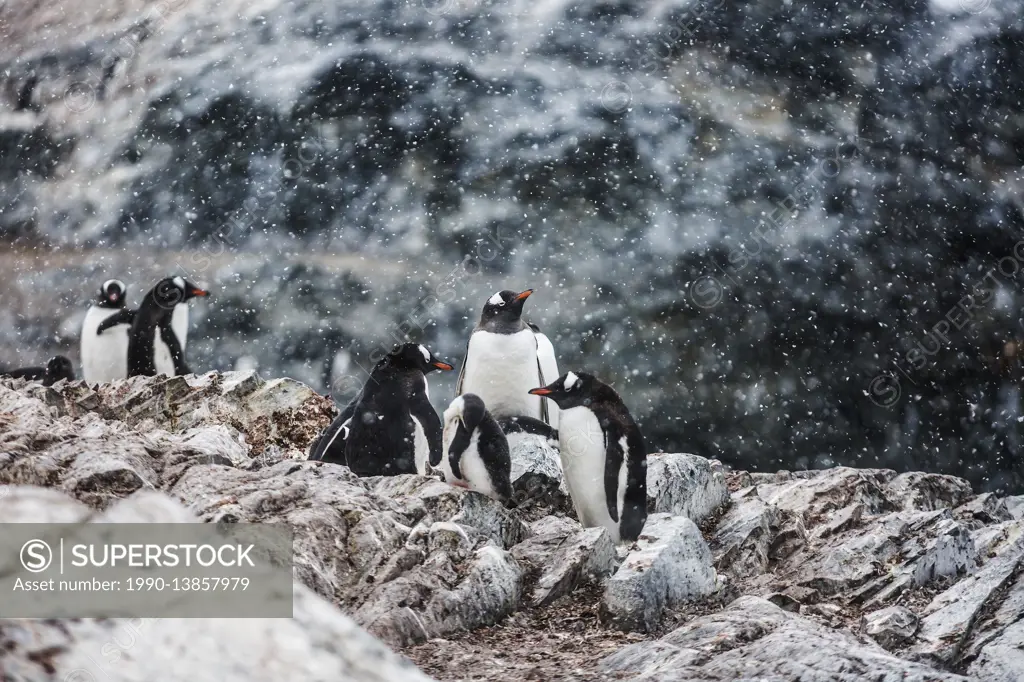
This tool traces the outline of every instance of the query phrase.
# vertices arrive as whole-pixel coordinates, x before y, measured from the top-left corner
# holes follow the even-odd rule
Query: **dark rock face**
[[[267,374],[294,376],[344,400],[363,377],[358,367],[332,375],[335,352],[345,348],[361,366],[375,349],[407,334],[458,360],[482,299],[511,282],[539,286],[530,309],[555,343],[564,366],[584,367],[618,384],[657,449],[693,451],[753,470],[816,468],[838,463],[956,474],[983,488],[1022,490],[1019,319],[1024,221],[1018,202],[1024,134],[1020,119],[1024,10],[1012,0],[943,0],[884,3],[570,2],[547,11],[495,2],[279,2],[254,9],[241,1],[174,0],[156,6],[95,4],[71,17],[53,3],[9,2],[0,12],[0,230],[14,245],[6,255],[12,315],[0,343],[7,364],[30,364],[71,346],[86,294],[110,274],[131,273],[133,299],[170,268],[207,282],[220,296],[195,314],[190,359],[195,368],[230,369],[242,355],[254,356]],[[69,255],[37,260],[49,247],[67,247]]]

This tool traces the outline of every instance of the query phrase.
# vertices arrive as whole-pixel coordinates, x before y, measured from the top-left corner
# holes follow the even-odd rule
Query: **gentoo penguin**
[[[357,395],[311,448],[310,459],[346,464],[358,476],[393,475],[408,473],[426,474],[428,461],[432,467],[440,463],[442,451],[442,429],[440,419],[430,402],[426,374],[436,369],[447,371],[453,369],[451,365],[436,358],[423,345],[408,343],[396,347],[374,367],[368,380]]]
[[[586,527],[605,527],[615,542],[636,541],[646,521],[646,448],[642,434],[617,393],[610,387],[589,374],[568,372],[549,385],[533,389],[529,392],[557,402],[561,410],[559,434],[560,458],[567,486],[581,524]]]
[[[178,346],[184,354],[187,342],[189,319],[189,305],[187,299],[183,299],[174,306],[170,324],[170,329],[174,334]],[[156,374],[174,375],[176,371],[170,343],[163,341],[163,334],[156,334],[155,339]],[[185,288],[185,279],[179,276],[173,279],[180,287]]]
[[[29,367],[0,372],[0,374],[16,378],[22,378],[34,381],[42,381],[44,386],[50,386],[63,379],[74,380],[73,365],[67,357],[58,355],[50,359],[45,367]]]
[[[171,376],[191,373],[184,356],[184,349],[180,346],[171,326],[171,319],[176,305],[197,296],[207,296],[208,292],[180,277],[162,279],[148,292],[135,314],[129,334],[128,355],[128,376],[145,375],[150,376],[160,373]],[[169,350],[173,366],[169,368],[157,368],[156,339],[158,334]],[[99,326],[99,334],[104,333],[107,325],[113,320],[107,320]]]
[[[132,320],[132,312],[126,308],[126,286],[121,280],[112,279],[103,283],[97,299],[87,311],[83,325],[80,343],[80,356],[83,379],[89,383],[104,383],[127,377],[127,362],[128,334]],[[100,325],[106,320],[116,316],[118,323],[106,329],[102,336],[97,332]]]
[[[468,393],[454,399],[444,414],[443,445],[443,455],[440,467],[444,474],[445,481],[452,485],[471,489],[503,502],[512,498],[510,450],[504,432],[486,409],[483,401],[476,394]]]
[[[478,324],[471,335],[465,359],[456,388],[456,396],[471,392],[481,397],[495,418],[526,416],[552,423],[547,403],[528,394],[530,388],[553,381],[557,375],[547,376],[540,362],[537,332],[522,319],[523,306],[533,290],[529,289],[520,293],[504,290],[492,295],[485,304]],[[548,365],[553,365],[554,357],[552,352]]]

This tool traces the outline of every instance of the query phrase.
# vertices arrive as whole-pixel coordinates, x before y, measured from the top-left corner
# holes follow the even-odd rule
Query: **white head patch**
[[[418,349],[419,349],[424,358],[425,362],[430,363],[431,361],[431,356],[429,351],[422,345],[418,345]]]
[[[185,282],[183,278],[178,276],[173,279],[174,284],[184,291],[185,288]]]
[[[453,400],[445,411],[444,416],[446,424],[447,423],[462,416],[464,412],[464,400],[461,395]]]
[[[577,375],[570,371],[566,375],[564,383],[564,388],[567,390],[571,389],[579,380]]]
[[[504,301],[502,297],[500,292],[493,295],[489,300],[488,298],[488,303],[492,305],[503,305]]]

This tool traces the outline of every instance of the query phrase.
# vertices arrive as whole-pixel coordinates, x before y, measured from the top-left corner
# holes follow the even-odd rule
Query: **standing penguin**
[[[486,409],[483,401],[476,394],[468,393],[456,398],[444,413],[443,450],[441,466],[446,482],[455,486],[466,487],[503,502],[512,498],[511,476],[511,460],[508,442],[500,426]]]
[[[180,346],[171,326],[171,320],[176,305],[197,296],[209,296],[208,292],[180,277],[161,279],[146,295],[135,314],[129,334],[128,355],[128,376],[165,374],[171,376],[191,373],[184,356],[184,349]],[[168,347],[172,364],[170,368],[157,366],[156,340],[158,335]],[[104,333],[111,319],[100,324],[99,333]]]
[[[185,352],[187,342],[189,319],[189,304],[187,299],[183,299],[174,306],[169,328],[182,352]],[[176,371],[171,347],[172,343],[164,341],[163,334],[157,334],[154,341],[155,345],[156,370],[158,374],[174,375]],[[187,285],[183,277],[174,277],[176,284],[183,288]]]
[[[426,474],[428,461],[433,467],[440,463],[442,451],[442,431],[440,419],[429,401],[426,374],[436,369],[447,371],[453,369],[451,365],[436,358],[423,345],[408,343],[397,347],[377,363],[358,395],[333,422],[311,449],[310,459],[345,464],[358,476],[393,475],[408,473]]]
[[[35,381],[42,381],[44,386],[50,386],[64,378],[70,381],[74,379],[73,365],[67,357],[58,355],[50,359],[45,367],[29,367],[0,372],[0,376],[7,376]]]
[[[86,313],[80,340],[80,361],[84,380],[89,383],[104,383],[127,377],[127,362],[128,334],[131,325],[133,313],[126,308],[126,286],[121,280],[112,279],[103,283],[97,299]],[[108,327],[101,336],[98,331],[100,324],[114,317],[117,321],[112,327]]]
[[[568,372],[550,385],[532,389],[531,394],[545,397],[557,403],[561,410],[559,434],[560,458],[567,485],[581,524],[586,527],[605,527],[615,542],[636,541],[646,521],[646,448],[642,434],[617,393],[610,387],[589,374]]]
[[[533,290],[529,289],[519,293],[506,290],[497,293],[488,299],[483,309],[480,321],[471,335],[464,364],[456,388],[456,396],[474,392],[484,401],[494,418],[528,416],[551,424],[551,413],[546,402],[527,394],[530,388],[553,381],[557,375],[549,376],[546,372],[557,371],[552,348],[546,361],[547,371],[542,365],[539,351],[538,332],[522,319],[523,306]],[[552,346],[544,337],[546,347]]]

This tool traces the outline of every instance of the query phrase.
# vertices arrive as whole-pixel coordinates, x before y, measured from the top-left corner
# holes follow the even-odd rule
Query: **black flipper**
[[[344,417],[340,416],[334,420],[315,443],[308,459],[345,465],[347,463],[346,456],[346,447],[351,415]]]
[[[639,536],[647,519],[647,503],[646,486],[647,468],[645,443],[639,428],[634,425],[627,434],[627,443],[629,450],[629,456],[627,462],[627,473],[626,488],[621,516],[620,531],[621,540],[635,541]]]
[[[464,426],[460,420],[456,428],[456,432],[449,447],[449,462],[453,475],[460,480],[463,479],[460,467],[461,458],[463,454],[469,446],[471,441],[471,433]]]
[[[184,352],[176,335],[170,325],[170,320],[160,324],[159,329],[161,338],[168,348],[173,362],[175,374],[178,375],[191,374],[192,372],[185,361],[184,356]]]
[[[410,409],[412,416],[418,420],[424,431],[429,447],[428,463],[435,468],[440,464],[443,453],[443,427],[440,419],[424,391],[415,391],[410,400]]]
[[[544,437],[549,440],[558,440],[558,431],[546,423],[541,420],[527,416],[517,416],[513,417],[504,417],[496,420],[500,428],[506,435],[514,433],[528,433]]]
[[[104,319],[97,328],[97,335],[101,334],[106,330],[111,328],[119,324],[126,324],[130,326],[134,320],[135,312],[126,308],[122,308],[116,313]]]
[[[9,370],[3,373],[5,375],[14,378],[22,378],[30,380],[44,380],[46,373],[45,367],[27,367],[17,369]]]
[[[607,507],[612,520],[618,522],[620,518],[619,514],[617,497],[619,481],[619,475],[625,455],[619,443],[620,437],[615,423],[602,423],[601,427],[604,435],[604,446],[606,453],[605,459],[604,482]]]
[[[312,444],[310,449],[309,460],[320,461],[328,461],[341,464],[346,464],[345,453],[345,444],[346,434],[341,434],[341,440],[335,442],[339,430],[351,417],[362,394],[361,390]],[[334,450],[334,452],[329,459],[325,459],[326,455]]]
[[[465,370],[467,364],[469,351],[469,343],[468,341],[466,351],[463,357],[463,361],[461,364],[460,370],[455,389],[455,396],[457,397],[463,394],[463,385]]]

